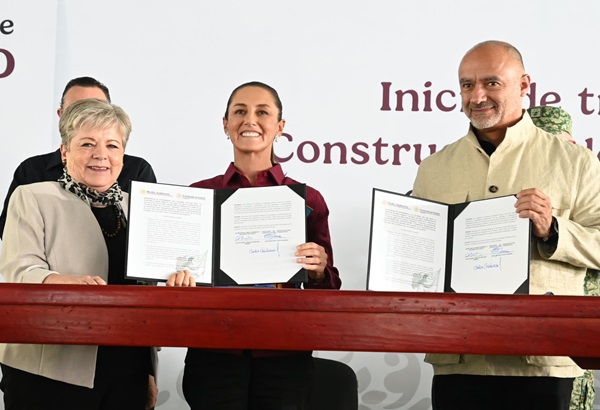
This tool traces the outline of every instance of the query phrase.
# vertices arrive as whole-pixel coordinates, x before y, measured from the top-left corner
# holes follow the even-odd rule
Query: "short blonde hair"
[[[122,137],[123,146],[125,149],[132,128],[130,119],[126,113],[120,107],[109,102],[93,98],[79,100],[66,107],[59,120],[59,127],[62,143],[69,150],[70,144],[77,131],[84,127],[103,129],[111,128],[116,126]]]

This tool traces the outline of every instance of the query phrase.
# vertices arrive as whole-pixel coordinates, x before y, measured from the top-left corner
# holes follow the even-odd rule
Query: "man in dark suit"
[[[28,158],[21,163],[16,169],[5,199],[3,208],[0,218],[0,239],[2,237],[6,220],[8,204],[11,195],[18,186],[43,181],[56,181],[63,174],[63,166],[59,149],[53,152]],[[109,89],[102,83],[91,77],[79,77],[68,82],[63,92],[60,104],[57,113],[59,117],[66,108],[75,101],[88,98],[97,98],[111,102]],[[124,155],[123,169],[118,178],[119,184],[124,191],[129,192],[131,179],[146,182],[156,182],[155,174],[150,164],[142,158],[129,155]]]

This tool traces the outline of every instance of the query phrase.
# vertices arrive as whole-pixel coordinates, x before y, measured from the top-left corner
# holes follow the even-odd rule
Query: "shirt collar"
[[[242,173],[238,171],[233,162],[231,162],[224,175],[224,186],[228,186],[235,183],[236,178],[246,178]],[[280,164],[276,164],[271,168],[266,170],[261,173],[266,173],[275,181],[277,185],[283,185],[285,177],[282,168]]]
[[[231,162],[226,171],[224,175],[224,186],[228,186],[234,177],[236,177],[239,173],[233,164],[233,162]]]
[[[279,185],[283,185],[283,182],[285,178],[282,168],[280,164],[276,164],[272,167],[268,171],[273,178],[277,183]]]

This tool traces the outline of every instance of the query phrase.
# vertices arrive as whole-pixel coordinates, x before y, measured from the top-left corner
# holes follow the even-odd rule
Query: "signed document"
[[[198,284],[221,286],[234,285],[269,284],[307,281],[306,273],[296,261],[295,252],[296,246],[306,242],[306,225],[305,184],[233,189],[209,189],[132,181],[130,198],[126,278],[165,281],[174,272],[185,269],[190,271]]]
[[[530,219],[519,218],[514,207],[516,200],[515,196],[509,196],[451,205],[416,198],[397,193],[374,189],[373,196],[367,289],[385,291],[487,293],[507,294],[518,293],[529,293]]]

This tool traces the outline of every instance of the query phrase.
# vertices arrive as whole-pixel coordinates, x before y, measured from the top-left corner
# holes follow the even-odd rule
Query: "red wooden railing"
[[[527,355],[566,355],[600,359],[600,298],[559,296],[483,295],[277,289],[242,288],[177,288],[134,286],[97,286],[4,284],[0,285],[0,342],[169,346],[219,348],[411,352],[432,352]]]

